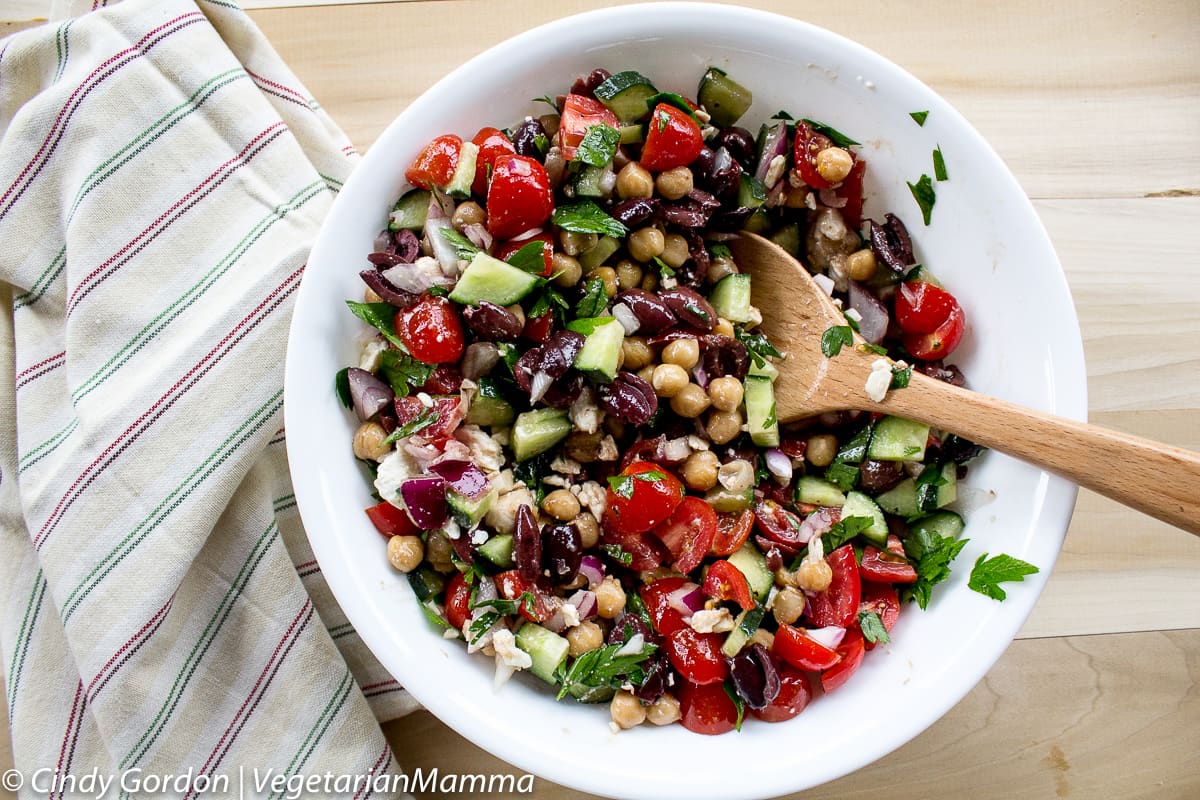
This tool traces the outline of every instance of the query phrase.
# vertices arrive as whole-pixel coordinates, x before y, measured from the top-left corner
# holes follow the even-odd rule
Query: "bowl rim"
[[[507,55],[538,44],[541,40],[620,21],[624,25],[662,21],[664,15],[689,19],[695,14],[704,14],[706,24],[719,25],[724,21],[785,26],[843,49],[851,60],[886,71],[890,79],[907,84],[927,97],[930,110],[946,117],[986,155],[1011,196],[1022,205],[1016,212],[1028,217],[1043,249],[1056,268],[1049,280],[1070,301],[1067,279],[1043,224],[1026,194],[994,149],[960,112],[908,71],[866,47],[833,32],[798,19],[756,9],[697,2],[657,2],[605,8],[559,18],[498,43],[457,67],[426,90],[390,123],[367,152],[332,205],[326,221],[338,219],[342,208],[349,205],[355,178],[382,162],[407,121],[436,110],[436,98],[463,77],[489,67],[501,69]],[[994,665],[1035,606],[1031,601],[1024,614],[1007,620],[1013,629],[994,639],[983,660],[989,666],[979,675],[958,682],[924,723],[872,743],[840,766],[823,774],[814,786],[860,769],[915,738],[957,704]],[[1074,335],[1060,344],[1067,362],[1055,364],[1053,414],[1086,421],[1087,397],[1082,344],[1074,304],[1068,301],[1069,316],[1063,319]],[[1042,506],[1034,518],[1051,530],[1062,531],[1052,559],[1032,580],[1039,595],[1054,566],[1073,511],[1077,487],[1043,472],[1039,487]],[[478,744],[511,764],[564,785],[602,794],[614,791],[606,786],[584,781],[560,762],[532,761],[519,737],[506,741],[486,738]],[[315,523],[305,531],[320,530],[316,522],[322,519],[321,491],[307,472],[304,444],[287,448],[301,518]],[[334,598],[349,597],[362,590],[351,573],[341,566],[341,555],[325,537],[308,533],[311,546]],[[408,690],[428,709],[463,736],[473,738],[472,721],[457,715],[442,696],[424,692],[416,681]],[[797,791],[798,782],[779,775],[737,790],[719,786],[721,797],[759,797]],[[373,625],[355,626],[362,640],[380,662],[395,675],[391,638]],[[290,387],[299,368],[302,333],[293,320],[285,368],[285,387]],[[285,402],[285,426],[290,431],[301,430],[296,404]],[[321,262],[328,245],[322,229],[308,263]],[[302,283],[296,309],[307,301]],[[343,609],[353,623],[353,609]]]

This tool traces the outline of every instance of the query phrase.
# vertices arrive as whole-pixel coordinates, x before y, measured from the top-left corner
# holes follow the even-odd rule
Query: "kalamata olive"
[[[469,536],[461,536],[456,539],[451,539],[452,546],[459,560],[468,565],[474,564],[474,549]]]
[[[720,377],[732,376],[740,380],[744,379],[750,367],[750,355],[745,345],[733,338],[721,335],[711,334],[703,338],[704,348],[703,363],[706,374],[710,380]]]
[[[733,158],[748,170],[752,167],[756,154],[756,148],[754,138],[748,130],[740,127],[730,127],[722,130],[713,141],[719,147],[726,147]]]
[[[617,298],[630,309],[640,324],[639,333],[653,335],[677,323],[677,318],[670,308],[658,295],[638,288],[622,291]]]
[[[960,465],[970,461],[982,453],[985,448],[966,439],[950,433],[942,442],[941,449],[942,456]]]
[[[658,408],[657,397],[652,387],[644,380],[631,372],[619,372],[612,383],[600,387],[600,405],[607,412],[632,425],[642,425],[649,421]]]
[[[935,361],[924,362],[917,365],[916,369],[930,377],[961,387],[965,386],[965,377],[957,366],[944,364],[940,359]]]
[[[583,95],[594,98],[594,93],[597,87],[611,76],[609,72],[601,67],[591,71],[588,75],[576,79],[571,88],[571,93],[576,94]]]
[[[644,641],[652,643],[657,640],[655,634],[637,614],[623,611],[615,619],[605,643],[622,645],[629,641],[634,635],[641,634]]]
[[[485,300],[477,306],[466,306],[462,312],[463,320],[479,339],[487,341],[509,341],[517,339],[523,331],[524,323],[517,315],[500,306]]]
[[[569,583],[578,575],[583,553],[582,539],[576,526],[572,523],[545,525],[542,531],[543,568],[549,573],[548,578],[557,585]]]
[[[899,483],[905,477],[905,473],[899,462],[872,460],[863,461],[860,468],[860,484],[863,489],[875,494],[887,491]]]
[[[893,214],[887,213],[883,225],[871,221],[869,237],[873,251],[877,258],[896,274],[904,274],[908,266],[915,262],[910,236],[903,222]]]
[[[702,296],[694,290],[684,287],[660,292],[659,297],[683,323],[695,329],[706,333],[713,330],[717,321],[717,314],[711,304]]]
[[[718,198],[732,198],[739,189],[743,172],[741,165],[735,160],[727,148],[721,147],[714,152],[711,166],[704,182],[705,186]]]
[[[386,250],[393,253],[401,259],[401,263],[414,263],[420,252],[420,242],[414,231],[403,229],[393,233],[393,242]]]
[[[635,695],[644,703],[651,703],[658,699],[667,689],[671,680],[671,668],[667,657],[660,653],[643,664],[645,678],[641,686],[635,691]]]
[[[499,361],[499,351],[495,344],[488,342],[475,342],[467,347],[461,364],[462,376],[471,380],[476,380],[491,371]]]
[[[702,228],[707,224],[709,216],[701,207],[689,201],[678,203],[667,203],[661,205],[660,215],[665,222],[685,228]]]
[[[532,348],[522,355],[515,365],[514,376],[521,389],[526,392],[531,392],[533,374],[540,372],[546,373],[553,382],[566,374],[583,345],[585,339],[583,335],[570,331],[557,331],[541,346]]]
[[[659,209],[659,201],[654,198],[632,198],[617,204],[611,210],[609,214],[628,227],[633,228],[645,222],[657,213]]]
[[[543,397],[541,402],[548,406],[561,409],[570,407],[580,396],[585,385],[585,381],[582,374],[575,372],[569,373],[552,384]]]
[[[464,376],[458,368],[451,364],[443,364],[436,367],[419,390],[434,395],[447,395],[456,394],[460,391]]]
[[[541,141],[544,146],[548,139],[543,125],[538,119],[531,117],[526,117],[513,132],[512,139],[513,146],[517,154],[530,157],[542,162],[545,155],[544,150],[539,148],[537,143]]]
[[[366,285],[384,301],[402,308],[412,308],[420,299],[419,295],[401,290],[393,285],[376,269],[360,271],[360,276]]]
[[[539,577],[542,558],[542,539],[536,521],[532,507],[528,505],[520,505],[517,510],[514,527],[513,552],[518,571],[522,578],[527,581],[534,581]],[[460,536],[462,540],[468,536]]]
[[[756,209],[748,206],[739,206],[733,208],[723,209],[713,215],[710,221],[712,227],[719,230],[735,231],[743,228],[746,222]]]
[[[726,659],[734,689],[750,708],[760,710],[764,708],[777,698],[781,688],[781,682],[778,669],[769,651],[761,644],[756,643],[732,658]]]

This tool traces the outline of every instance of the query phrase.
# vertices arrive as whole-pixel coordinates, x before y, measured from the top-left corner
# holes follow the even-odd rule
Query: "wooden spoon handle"
[[[914,372],[909,388],[890,392],[879,408],[889,413],[918,420],[1034,464],[1149,515],[1200,536],[1200,454],[1096,426],[1031,410],[1002,400],[973,393]]]

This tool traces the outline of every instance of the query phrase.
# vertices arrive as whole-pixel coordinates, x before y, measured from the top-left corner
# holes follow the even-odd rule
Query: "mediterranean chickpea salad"
[[[944,363],[963,336],[962,306],[915,259],[908,231],[897,215],[863,219],[864,161],[854,140],[822,123],[780,112],[752,132],[738,125],[752,103],[752,91],[710,67],[692,99],[661,90],[639,72],[595,70],[546,103],[552,110],[502,128],[443,134],[427,144],[405,172],[407,183],[362,273],[366,297],[348,307],[376,330],[362,345],[360,363],[337,373],[338,394],[359,419],[352,450],[372,472],[377,501],[365,513],[386,540],[386,557],[409,580],[431,623],[494,663],[497,686],[522,669],[553,686],[558,698],[608,704],[613,731],[649,722],[713,735],[740,728],[746,714],[771,723],[796,717],[815,695],[836,690],[889,635],[907,601],[924,607],[963,545],[964,520],[948,507],[977,445],[904,419],[849,411],[781,425],[776,418],[773,383],[786,359],[758,329],[765,312],[751,304],[751,278],[735,263],[727,243],[747,229],[768,236],[803,261],[844,310],[847,323],[824,332],[824,356],[861,345],[897,360],[866,388],[872,395],[903,390],[913,369],[962,385],[962,372]],[[984,555],[972,571],[970,587],[1003,600],[1000,584],[1037,570],[1015,558]]]

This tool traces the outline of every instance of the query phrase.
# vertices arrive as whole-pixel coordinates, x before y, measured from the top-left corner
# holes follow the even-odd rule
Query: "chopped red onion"
[[[846,629],[839,626],[828,626],[822,628],[806,630],[807,635],[815,641],[824,646],[830,649],[835,649],[841,642],[845,634]]]
[[[414,522],[423,530],[433,530],[441,526],[447,518],[447,507],[445,491],[446,481],[439,476],[422,476],[408,479],[401,484],[400,491],[406,507]]]
[[[393,245],[393,238],[390,230],[383,229],[376,237],[373,243],[373,252],[385,252],[389,247]]]
[[[840,209],[847,205],[848,199],[844,197],[839,197],[833,189],[829,188],[825,188],[820,190],[818,194],[821,203],[827,207]]]
[[[580,620],[585,620],[595,615],[598,609],[598,600],[595,592],[587,589],[580,589],[566,601],[577,608],[578,614]]]
[[[888,327],[888,313],[885,307],[866,287],[852,280],[849,285],[849,307],[860,314],[859,329],[861,334],[866,341],[872,344],[879,344],[883,339]]]
[[[799,542],[806,544],[810,542],[814,536],[820,536],[830,531],[834,523],[832,511],[826,508],[821,508],[804,518],[798,532]]]
[[[421,294],[433,286],[447,283],[446,276],[441,273],[440,266],[434,267],[430,261],[419,260],[411,264],[399,264],[389,268],[380,274],[384,279],[399,290],[416,294]],[[442,239],[439,233],[437,238]]]
[[[535,404],[542,399],[553,383],[553,378],[544,370],[539,370],[532,374],[531,380],[530,403]]]
[[[483,224],[477,223],[473,223],[464,226],[463,233],[471,242],[484,251],[490,251],[494,240],[492,236]]]
[[[607,197],[611,195],[616,183],[616,174],[614,171],[612,162],[606,164],[598,183],[599,188],[604,196]]]
[[[620,323],[625,331],[626,335],[632,335],[637,332],[640,327],[640,322],[634,313],[628,306],[623,303],[617,303],[612,310],[613,315]]]
[[[761,157],[756,167],[755,176],[760,182],[765,182],[771,163],[777,155],[786,155],[787,149],[787,129],[786,122],[780,121],[767,130],[764,139]]]
[[[457,460],[443,460],[429,466],[429,470],[444,479],[458,493],[471,500],[478,500],[488,493],[490,486],[486,476],[473,462]]]
[[[582,557],[579,573],[587,579],[589,588],[594,588],[602,582],[605,576],[605,569],[601,560],[595,555],[587,554]]]
[[[356,367],[347,368],[347,377],[352,403],[356,414],[361,421],[368,420],[381,410],[391,404],[394,399],[394,393],[390,387],[370,372]]]
[[[442,232],[453,228],[450,221],[446,216],[435,218],[431,212],[426,221],[424,229],[425,236],[429,244],[443,274],[448,277],[455,277],[458,273],[458,255],[456,250],[445,237]]]
[[[689,582],[668,594],[668,605],[686,617],[704,608],[704,596],[700,588],[697,584]]]
[[[770,448],[765,454],[766,467],[779,484],[786,485],[792,480],[793,468],[790,457],[777,448]]]
[[[698,386],[703,389],[707,389],[710,382],[702,361],[693,368],[692,374]]]

